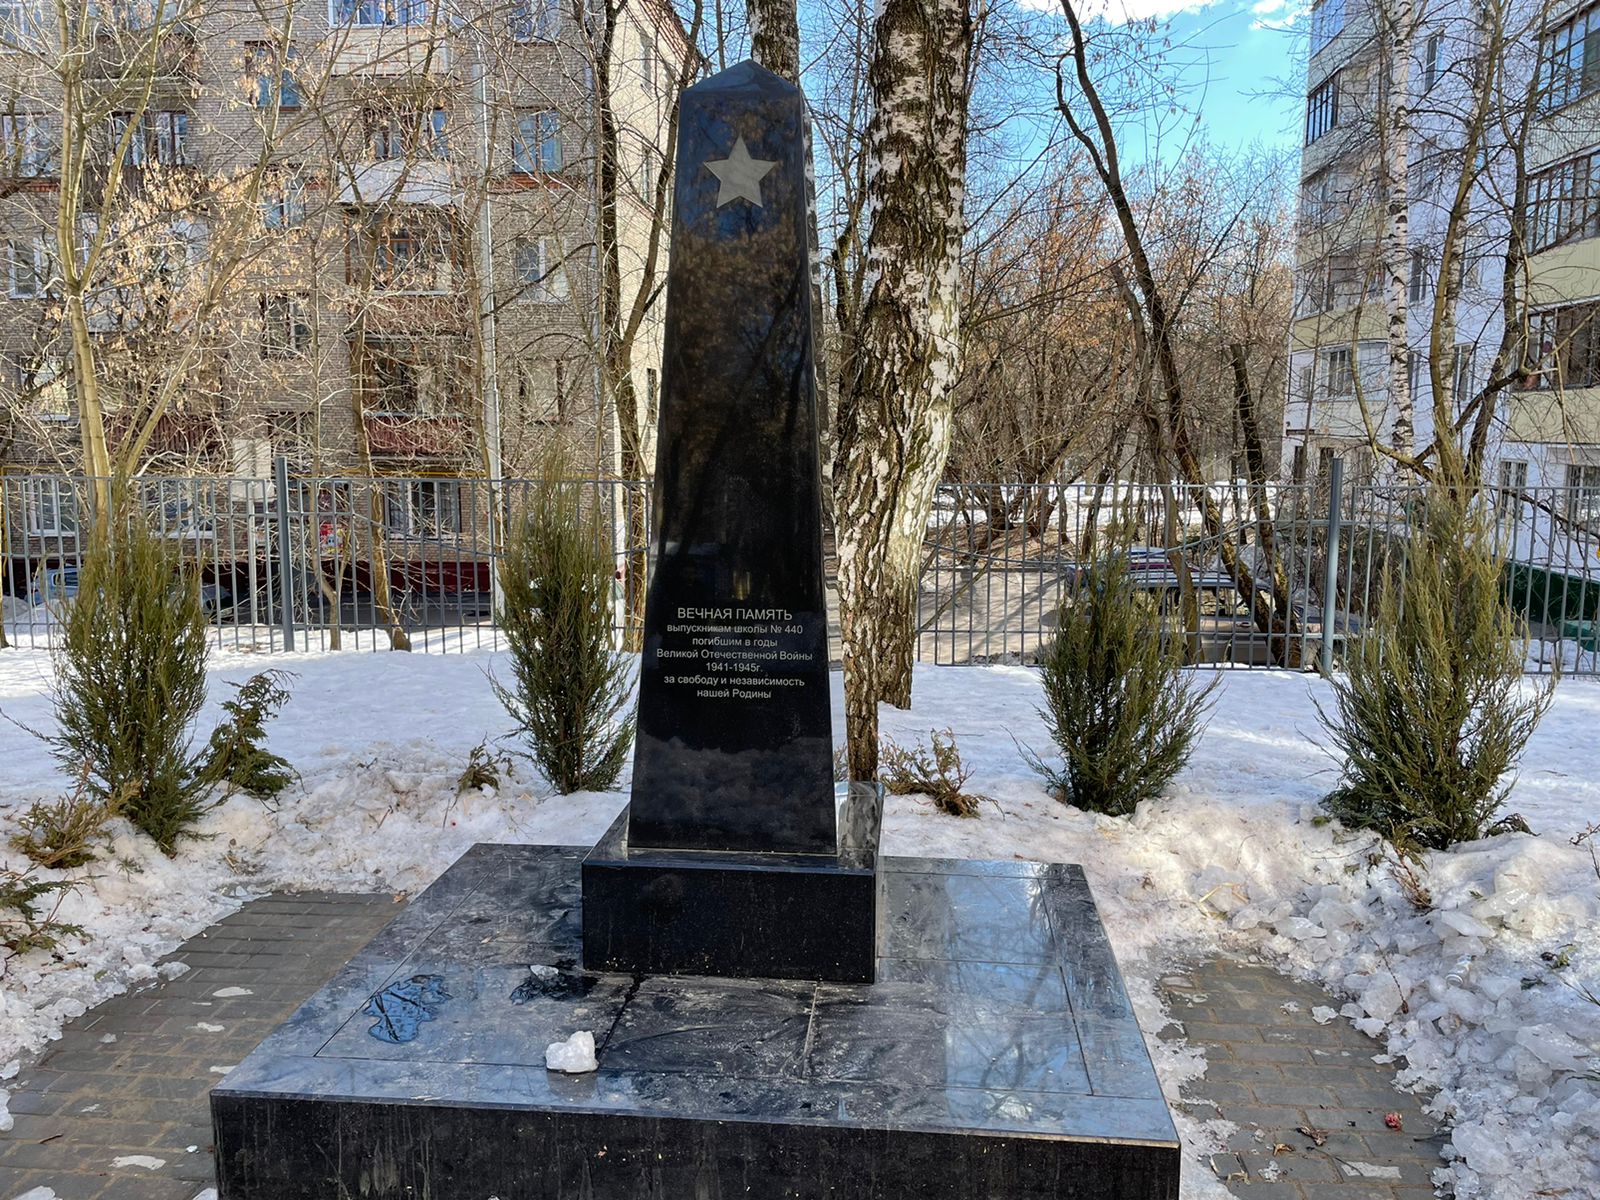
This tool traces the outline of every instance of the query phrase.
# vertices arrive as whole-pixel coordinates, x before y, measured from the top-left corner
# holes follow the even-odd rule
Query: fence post
[[[277,497],[276,511],[279,569],[280,619],[285,652],[295,650],[293,601],[292,564],[289,511],[289,483],[287,457],[280,455],[275,458],[274,466]]]
[[[1333,647],[1337,581],[1337,566],[1341,528],[1341,514],[1343,459],[1335,456],[1330,462],[1329,495],[1329,507],[1326,523],[1326,553],[1322,632],[1322,671],[1325,676],[1331,676],[1333,668]]]

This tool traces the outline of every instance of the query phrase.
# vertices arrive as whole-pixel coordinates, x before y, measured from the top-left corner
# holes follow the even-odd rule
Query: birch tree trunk
[[[959,256],[962,240],[969,68],[975,24],[963,0],[886,0],[878,18],[869,81],[875,107],[866,132],[870,166],[865,208],[873,215],[866,246],[861,310],[851,336],[840,380],[835,465],[839,587],[850,775],[859,781],[877,778],[877,703],[909,707],[916,628],[916,597],[923,535],[949,451],[952,387],[959,371]]]
[[[1393,0],[1379,9],[1385,27],[1389,67],[1388,84],[1379,121],[1380,178],[1384,189],[1383,261],[1386,280],[1388,393],[1395,413],[1391,437],[1396,452],[1409,458],[1414,450],[1414,398],[1410,393],[1408,319],[1410,252],[1408,219],[1409,205],[1409,152],[1411,140],[1411,115],[1409,95],[1410,60],[1416,22],[1412,0]]]
[[[746,7],[751,43],[751,57],[762,66],[798,85],[800,69],[799,56],[799,33],[796,8],[793,0],[747,0]]]

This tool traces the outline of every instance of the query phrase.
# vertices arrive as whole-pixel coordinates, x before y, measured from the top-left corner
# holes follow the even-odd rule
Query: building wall
[[[1325,448],[1348,457],[1347,474],[1376,475],[1383,466],[1370,450],[1370,434],[1391,445],[1397,411],[1388,393],[1386,278],[1379,258],[1382,214],[1373,184],[1379,164],[1377,87],[1381,55],[1370,10],[1363,0],[1345,0],[1344,30],[1309,60],[1308,98],[1336,71],[1351,83],[1339,126],[1305,148],[1297,272],[1301,305],[1292,333],[1284,461],[1316,464]],[[1409,162],[1409,247],[1420,259],[1409,270],[1407,332],[1416,447],[1426,446],[1433,436],[1431,339],[1443,241],[1461,170],[1461,118],[1470,108],[1472,93],[1465,66],[1477,36],[1472,6],[1448,0],[1428,8],[1418,28],[1409,68],[1413,126]],[[1497,130],[1473,180],[1464,245],[1465,262],[1453,339],[1439,368],[1464,385],[1453,398],[1455,409],[1484,386],[1503,334],[1502,277],[1510,226],[1505,200],[1514,179],[1511,154]],[[1534,67],[1535,53],[1525,45],[1505,58],[1505,93],[1520,96]],[[1341,175],[1352,199],[1343,206],[1318,205],[1321,179]],[[1502,443],[1509,434],[1509,400],[1496,415],[1490,463],[1502,456]],[[1307,299],[1331,261],[1337,277],[1330,302]],[[1525,452],[1518,446],[1503,452],[1516,458]],[[1467,360],[1458,375],[1458,354]]]
[[[182,362],[186,337],[194,341],[177,408],[205,437],[188,437],[175,420],[156,440],[155,468],[259,471],[281,452],[303,471],[339,473],[365,468],[405,473],[482,474],[488,402],[498,390],[505,472],[533,471],[559,442],[576,472],[613,473],[617,431],[598,388],[594,73],[587,60],[589,42],[566,6],[553,6],[519,39],[510,28],[530,12],[519,6],[475,11],[471,25],[363,28],[330,20],[330,6],[313,2],[270,14],[239,4],[210,5],[189,33],[171,34],[172,68],[155,86],[150,109],[187,113],[192,167],[130,173],[119,224],[146,231],[171,216],[174,180],[200,175],[213,185],[204,212],[183,217],[193,243],[183,254],[169,319],[153,323],[109,302],[98,326],[110,394],[155,382],[120,378],[117,362],[137,360],[152,377]],[[77,464],[76,426],[47,377],[64,348],[58,300],[25,297],[7,260],[7,296],[0,298],[0,347],[8,356],[0,434],[0,467]],[[625,10],[617,56],[634,58],[612,74],[626,157],[665,144],[668,86],[687,50],[665,6]],[[0,232],[8,243],[52,242],[59,172],[13,169],[0,184]],[[12,112],[57,112],[60,87],[28,54],[0,55],[0,87],[15,97]],[[302,104],[261,108],[262,46],[281,49],[287,27]],[[652,214],[629,194],[619,208],[626,294],[638,289]],[[519,116],[553,112],[559,131],[559,164],[517,149]],[[425,113],[416,138],[406,119],[397,121],[398,160],[378,161],[374,113]],[[635,349],[636,383],[644,393],[660,355],[658,300]],[[303,200],[267,205],[279,168],[304,180]],[[426,246],[423,261],[390,287],[373,283],[388,264],[409,261],[413,246]],[[640,55],[641,21],[654,33],[655,85],[648,88]],[[275,166],[259,198],[252,191],[264,153]],[[445,149],[435,157],[432,110],[443,113]],[[110,78],[96,87],[105,112],[117,105]],[[494,341],[479,337],[491,309]],[[406,416],[383,415],[402,401]]]

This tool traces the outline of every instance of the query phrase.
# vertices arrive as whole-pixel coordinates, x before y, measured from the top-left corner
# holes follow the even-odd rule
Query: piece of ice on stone
[[[111,1164],[113,1168],[121,1169],[131,1167],[136,1167],[152,1171],[157,1170],[165,1165],[165,1160],[154,1156],[134,1154],[115,1157]]]
[[[547,1069],[572,1074],[591,1072],[598,1068],[594,1035],[587,1031],[578,1031],[562,1042],[551,1043],[547,1047],[545,1057]]]
[[[1338,1014],[1333,1008],[1326,1006],[1316,1006],[1311,1011],[1312,1019],[1319,1025],[1325,1025],[1333,1021]]]

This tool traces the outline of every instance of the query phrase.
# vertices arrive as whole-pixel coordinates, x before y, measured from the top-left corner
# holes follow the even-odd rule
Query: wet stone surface
[[[886,948],[874,984],[604,974],[579,967],[573,915],[580,848],[478,845],[406,910],[401,931],[387,930],[213,1092],[224,1200],[284,1200],[341,1193],[399,1198],[426,1181],[435,1197],[690,1196],[705,1182],[776,1196],[1176,1196],[1177,1140],[1142,1039],[1127,1010],[1124,988],[1079,867],[882,858]],[[577,1077],[544,1071],[545,1047],[583,1029],[595,1034],[600,1070]],[[375,997],[429,1007],[402,1041],[372,1010]],[[1078,1180],[1102,1178],[1091,1190],[1057,1192],[1069,1172]],[[547,888],[542,904],[526,892],[530,879]],[[1081,1009],[1075,986],[1092,975]],[[374,1177],[394,1184],[361,1192]]]

